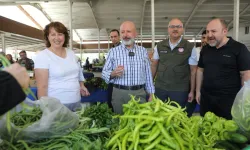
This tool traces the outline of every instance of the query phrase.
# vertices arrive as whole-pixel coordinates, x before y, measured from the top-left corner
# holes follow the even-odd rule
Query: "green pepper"
[[[228,131],[234,131],[238,130],[239,127],[238,126],[235,121],[231,120],[226,120],[224,123],[224,128]]]
[[[217,118],[215,114],[211,112],[207,112],[204,117],[204,120],[208,121],[213,123],[214,122],[218,119]]]
[[[212,128],[218,132],[222,130],[223,128],[223,123],[220,121],[216,121],[218,122],[214,122],[212,125]]]
[[[200,116],[194,116],[190,117],[190,118],[193,123],[200,123],[202,121],[202,117]]]

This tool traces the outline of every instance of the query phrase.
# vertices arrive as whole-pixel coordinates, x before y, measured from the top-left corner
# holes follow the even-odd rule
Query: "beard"
[[[202,42],[201,45],[204,46],[208,43],[206,42]]]
[[[208,44],[212,47],[214,47],[220,44],[220,41],[219,41],[214,38],[213,40],[212,38],[213,42],[212,43],[210,39],[208,40]]]
[[[131,38],[127,39],[122,39],[122,43],[124,43],[124,45],[128,46],[126,45],[132,45],[134,43],[135,39],[134,38]]]

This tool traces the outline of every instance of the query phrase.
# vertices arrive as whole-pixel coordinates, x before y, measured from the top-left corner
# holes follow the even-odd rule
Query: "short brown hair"
[[[23,50],[19,52],[19,54],[24,53],[26,54],[26,52],[27,51]]]
[[[48,38],[50,31],[51,28],[54,28],[56,32],[61,33],[63,33],[65,36],[65,41],[63,45],[63,47],[67,47],[67,46],[69,42],[70,37],[69,36],[69,32],[68,30],[62,23],[58,22],[51,22],[50,24],[46,25],[44,31],[43,29],[44,33],[44,36],[46,47],[50,47],[51,45],[51,43],[50,43]]]
[[[220,24],[221,22],[222,27],[227,29],[228,27],[227,28],[227,23],[224,19],[220,18],[215,18],[210,21],[209,22],[209,23],[214,20],[219,20]]]
[[[119,37],[120,35],[120,34],[119,30],[115,29],[113,29],[109,32],[111,33],[112,32],[117,32]]]

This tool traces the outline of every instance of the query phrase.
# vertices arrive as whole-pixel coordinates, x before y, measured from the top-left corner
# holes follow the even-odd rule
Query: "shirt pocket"
[[[114,63],[113,68],[114,69],[118,66],[120,66],[118,65],[124,66],[124,67],[129,65],[129,60],[124,57],[117,57],[113,59],[113,65]]]

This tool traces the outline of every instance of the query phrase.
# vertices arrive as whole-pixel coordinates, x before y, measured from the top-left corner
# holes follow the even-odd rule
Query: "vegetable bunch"
[[[240,150],[242,146],[244,146],[247,142],[247,138],[243,135],[238,132],[239,128],[235,121],[231,120],[227,120],[223,118],[217,116],[213,113],[211,112],[207,112],[204,117],[202,122],[200,125],[199,129],[201,130],[204,140],[206,141],[215,148],[222,148],[228,150]],[[192,121],[193,119],[195,124],[195,120],[197,120],[197,116],[191,118]]]
[[[78,114],[82,117],[88,117],[92,119],[96,126],[97,127],[111,127],[114,123],[114,119],[112,119],[113,112],[111,110],[107,104],[108,103],[101,103],[99,102],[95,105],[93,105],[87,108],[86,109],[82,114]]]
[[[43,140],[37,141],[26,141],[20,140],[16,143],[12,143],[8,141],[4,140],[0,145],[0,149],[9,150],[60,150],[58,149],[65,150],[99,150],[103,149],[103,144],[106,140],[109,135],[109,128],[104,127],[102,128],[97,128],[90,118],[83,117],[81,114],[85,111],[83,109],[77,112],[76,112],[79,117],[79,125],[76,129],[71,131],[70,134],[59,137],[51,138]]]
[[[133,95],[128,104],[124,104],[123,107],[124,115],[117,116],[120,120],[119,126],[119,130],[114,133],[110,140],[106,143],[106,148],[113,150],[117,149],[122,150],[149,150],[153,149],[166,150],[187,150],[185,149],[194,150],[205,150],[214,149],[213,147],[217,141],[225,137],[219,135],[223,134],[227,131],[233,131],[237,130],[237,125],[232,121],[226,121],[225,119],[221,119],[223,123],[222,125],[217,123],[216,124],[218,117],[211,113],[207,113],[204,118],[197,116],[189,118],[182,108],[175,102],[169,100],[165,103],[158,99],[154,97],[152,101],[147,103],[140,104],[138,99],[137,101]]]
[[[34,109],[33,109],[29,112],[28,112],[25,110],[21,110],[20,112],[16,112],[11,115],[11,123],[12,123],[16,126],[20,128],[24,128],[30,125],[39,120],[40,120],[41,116],[42,116],[42,112],[40,108],[38,107],[34,107]]]
[[[108,86],[108,84],[106,84],[106,83],[102,78],[98,77],[92,77],[94,78],[90,78],[86,79],[85,85],[86,87],[93,86],[97,88],[98,88],[102,89],[107,90]]]

